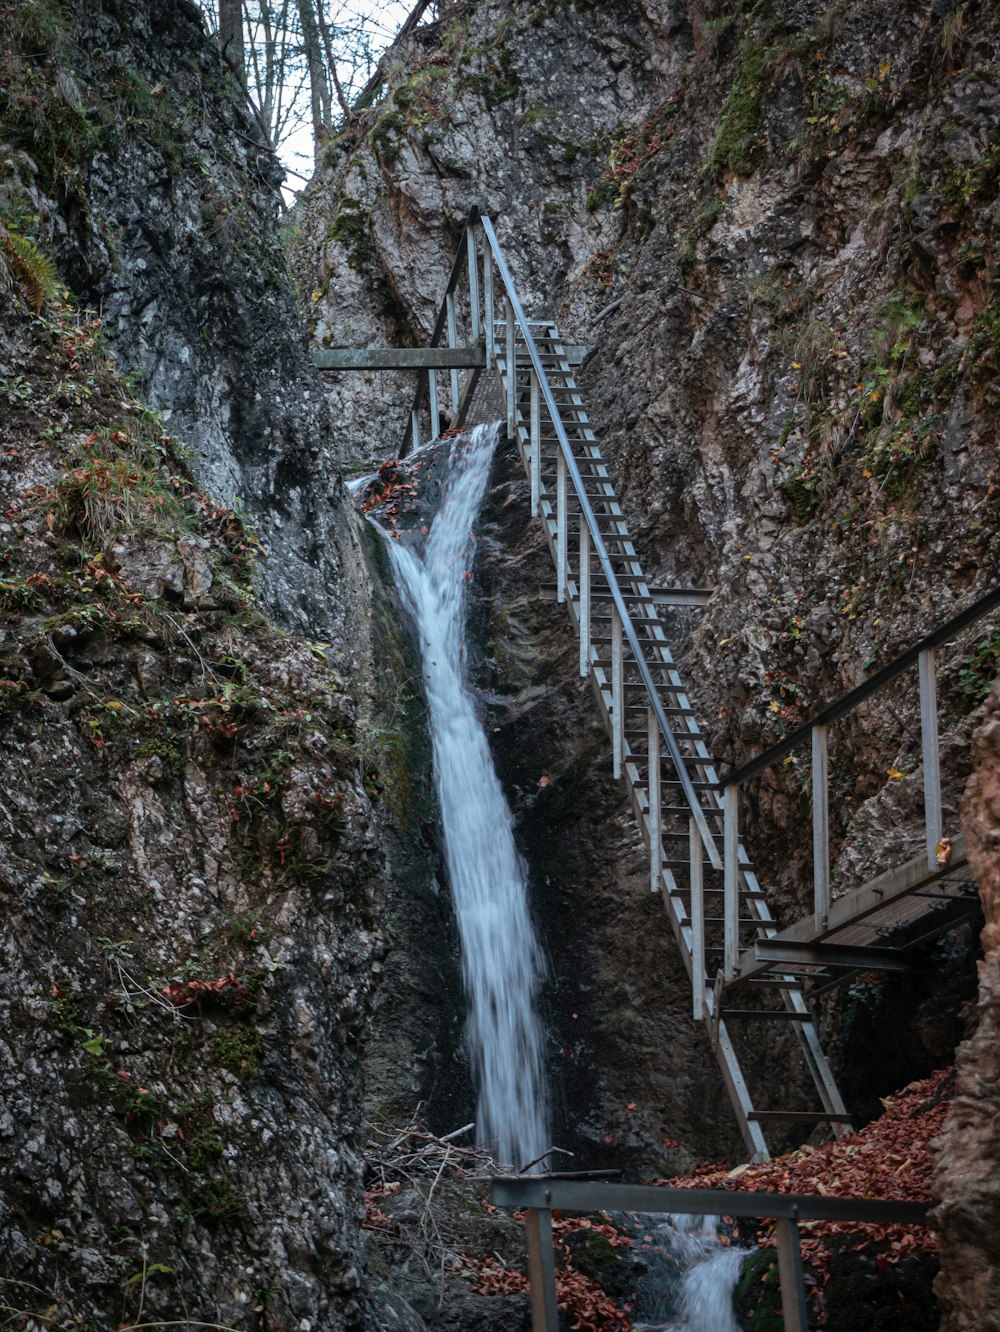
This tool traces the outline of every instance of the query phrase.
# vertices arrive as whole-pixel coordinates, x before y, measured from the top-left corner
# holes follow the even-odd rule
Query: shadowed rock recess
[[[280,170],[190,0],[0,0],[0,754],[0,896],[6,924],[0,955],[0,1302],[14,1327],[217,1326],[252,1331],[526,1327],[516,1226],[489,1217],[439,1161],[411,1116],[443,1135],[472,1119],[455,936],[433,793],[419,669],[381,547],[357,517],[339,476],[398,453],[414,383],[403,373],[317,376],[307,352],[313,346],[419,345],[431,331],[468,207],[491,213],[530,317],[554,316],[570,341],[593,347],[579,376],[651,583],[715,588],[706,609],[669,625],[717,758],[739,764],[998,581],[1000,317],[996,242],[1000,120],[1000,18],[988,0],[617,0],[441,0],[383,61],[381,88],[324,147],[325,160],[289,218],[279,218]],[[567,627],[537,589],[553,575],[515,460],[501,445],[478,531],[466,655],[510,806],[548,969],[543,1005],[555,1138],[581,1168],[619,1166],[633,1179],[684,1173],[698,1160],[741,1157],[737,1130],[663,919]],[[946,822],[962,817],[989,924],[982,944],[969,926],[924,949],[916,976],[867,977],[823,1000],[822,1034],[852,1112],[863,1123],[893,1091],[958,1057],[957,1097],[938,1150],[942,1328],[986,1332],[997,1324],[996,810],[999,632],[990,619],[954,643],[939,676]],[[913,689],[877,700],[838,733],[832,835],[838,893],[922,846],[919,713]],[[745,838],[778,916],[809,909],[808,783],[790,764],[751,789]],[[912,1327],[891,1280],[883,1307],[859,1311],[839,1332]],[[746,1061],[782,1078],[781,1037]],[[624,1303],[634,1277],[597,1265],[608,1290]],[[911,1299],[935,1318],[925,1270]],[[390,1143],[421,1143],[404,1167]],[[371,1242],[360,1232],[365,1181]]]

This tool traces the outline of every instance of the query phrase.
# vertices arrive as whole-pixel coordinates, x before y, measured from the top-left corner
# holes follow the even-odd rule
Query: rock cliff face
[[[60,30],[54,56],[62,66],[50,114],[80,122],[74,159],[43,164],[35,184],[55,205],[43,208],[41,226],[50,233],[65,277],[80,300],[101,311],[105,337],[125,369],[138,375],[147,398],[186,442],[199,480],[216,498],[239,506],[273,557],[261,564],[261,583],[287,625],[342,646],[349,579],[360,564],[335,467],[328,406],[306,356],[302,322],[287,276],[279,234],[280,168],[245,109],[245,99],[217,49],[207,41],[196,6],[179,1],[165,5],[84,4]]]
[[[987,922],[982,937],[984,956],[979,969],[979,1023],[974,1035],[958,1049],[958,1082],[951,1116],[939,1141],[938,1189],[941,1201],[935,1215],[942,1234],[942,1275],[936,1290],[943,1309],[943,1329],[985,1332],[997,1326],[997,1310],[1000,1305],[1000,1259],[997,1252],[997,1162],[1000,1151],[996,1109],[1000,1078],[998,1063],[998,1016],[1000,1012],[1000,914],[998,856],[1000,837],[1000,697],[995,690],[988,701],[985,722],[973,737],[974,772],[968,786],[961,816],[971,863],[977,876]]]
[[[557,315],[568,340],[594,345],[582,379],[652,581],[716,588],[682,663],[720,760],[741,762],[997,581],[996,451],[996,149],[1000,96],[995,10],[981,3],[745,3],[517,5],[486,2],[447,6],[386,64],[383,97],[341,135],[295,216],[295,254],[319,345],[418,341],[432,326],[453,244],[470,203],[492,213],[530,315]],[[523,519],[523,497],[511,475],[502,475],[486,528],[503,537],[503,560],[485,558],[481,579],[492,596],[481,681],[497,706],[497,758],[507,775],[553,946],[554,1016],[567,1088],[580,1050],[601,1052],[582,1115],[596,1138],[630,1142],[648,1168],[673,1165],[658,1125],[627,1106],[653,1107],[695,1147],[709,1059],[679,1009],[661,954],[639,963],[634,940],[650,938],[638,864],[629,874],[630,837],[558,628],[532,598],[546,571]],[[825,1031],[858,1112],[871,1114],[878,1094],[947,1060],[962,1032],[957,1006],[974,992],[973,937],[958,937],[929,961],[933,995],[894,981],[830,1007]],[[919,838],[920,771],[915,690],[907,685],[835,734],[840,790],[834,837],[837,891],[858,883],[886,852],[903,853]],[[792,766],[752,791],[746,834],[779,912],[801,909],[810,865],[801,782]],[[992,622],[959,640],[941,664],[947,830],[956,832],[972,727],[999,660]],[[329,390],[365,457],[395,452],[405,432],[410,387],[343,376]],[[650,1079],[665,1046],[682,1049],[670,1088]],[[570,905],[582,928],[565,955],[557,945]]]
[[[369,795],[369,749],[340,673],[363,654],[366,628],[345,570],[366,577],[331,461],[327,410],[311,368],[277,233],[276,169],[189,3],[47,5],[0,4],[0,92],[0,425],[3,501],[0,595],[0,744],[6,776],[0,804],[0,886],[4,915],[0,1143],[0,1303],[23,1326],[107,1328],[165,1322],[285,1329],[360,1327],[368,1320],[359,1277],[361,1049],[381,954],[382,862]],[[51,256],[74,296],[103,320],[64,303]],[[286,629],[266,617],[251,582]],[[162,417],[134,392],[140,381]]]

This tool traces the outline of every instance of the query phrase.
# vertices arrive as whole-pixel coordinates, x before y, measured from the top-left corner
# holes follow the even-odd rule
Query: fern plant
[[[8,272],[9,279],[19,287],[24,297],[37,313],[45,303],[54,300],[59,290],[59,281],[55,264],[51,257],[42,252],[33,242],[8,226],[0,222],[0,255]]]

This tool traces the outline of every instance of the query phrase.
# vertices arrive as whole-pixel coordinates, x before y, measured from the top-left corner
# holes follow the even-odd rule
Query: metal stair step
[[[820,1111],[769,1110],[771,1111],[752,1111],[747,1114],[747,1120],[762,1124],[783,1122],[824,1123],[836,1123],[850,1125],[854,1122],[851,1114]]]
[[[802,1013],[785,1009],[775,1010],[758,1010],[722,1009],[721,1014],[722,1021],[739,1020],[773,1020],[807,1022],[813,1022],[810,1013]]]

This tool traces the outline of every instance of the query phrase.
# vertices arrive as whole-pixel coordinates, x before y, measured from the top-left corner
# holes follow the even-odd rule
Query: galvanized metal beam
[[[852,946],[823,943],[800,944],[776,936],[770,939],[756,940],[752,948],[757,960],[771,963],[838,968],[859,968],[904,972],[914,970],[897,949],[873,947],[862,945]]]
[[[547,1207],[529,1207],[525,1213],[525,1223],[527,1262],[530,1291],[531,1332],[558,1332],[558,1314],[551,1212]]]
[[[612,725],[613,773],[615,779],[621,778],[624,740],[624,721],[623,712],[624,694],[623,625],[616,606],[612,614],[611,660]]]
[[[436,438],[440,428],[440,418],[438,404],[437,379],[437,370],[432,368],[427,371],[428,401],[431,426],[431,438]]]
[[[470,223],[466,229],[466,244],[468,267],[470,322],[472,337],[477,340],[481,337],[479,286],[478,259],[476,241],[476,234],[474,226]]]
[[[567,475],[565,457],[560,453],[557,458],[556,499],[556,521],[557,525],[556,540],[557,603],[565,603],[566,595],[568,552],[568,518]]]
[[[530,509],[532,517],[537,517],[539,513],[541,486],[540,402],[539,379],[533,367],[530,372],[529,405],[530,494]],[[557,581],[556,596],[558,601],[562,600]],[[509,369],[509,375],[513,378],[513,369]]]
[[[695,1021],[704,1021],[706,1014],[705,925],[704,875],[703,870],[703,848],[696,823],[692,818],[689,823],[690,897],[692,945],[691,951],[692,1015]]]
[[[660,744],[659,723],[652,708],[647,708],[647,783],[648,801],[647,822],[649,849],[650,890],[655,894],[661,892],[662,886],[661,801]]]
[[[591,633],[591,580],[590,557],[590,534],[586,523],[581,522],[579,536],[579,667],[581,677],[585,677],[590,673]]]
[[[457,349],[457,329],[455,299],[454,291],[446,294],[446,311],[448,348]],[[457,416],[459,407],[460,389],[458,369],[453,367],[450,371],[450,383],[452,410],[453,416]]]
[[[805,1220],[855,1221],[866,1224],[901,1224],[926,1225],[931,1203],[908,1203],[865,1198],[755,1192],[724,1189],[677,1188],[592,1181],[570,1181],[542,1176],[492,1177],[490,1184],[491,1202],[498,1207],[560,1209],[582,1212],[606,1210],[697,1215],[718,1215]]]
[[[492,252],[487,244],[483,246],[483,281],[485,352],[486,369],[489,370],[493,367],[495,356],[494,288]]]
[[[505,336],[507,379],[507,437],[511,440],[516,439],[516,409],[517,379],[515,355],[515,312],[511,296],[508,291],[505,302]]]
[[[486,354],[482,346],[458,347],[387,348],[349,349],[314,349],[311,354],[313,364],[320,370],[390,370],[483,368],[486,364]]]
[[[809,1325],[799,1231],[797,1218],[783,1217],[777,1220],[775,1228],[775,1240],[777,1248],[783,1324],[784,1332],[809,1332]]]
[[[734,977],[739,965],[739,868],[738,789],[734,786],[725,787],[723,795],[724,823],[723,841],[724,845],[723,863],[724,867],[724,961],[723,970],[727,982]]]

